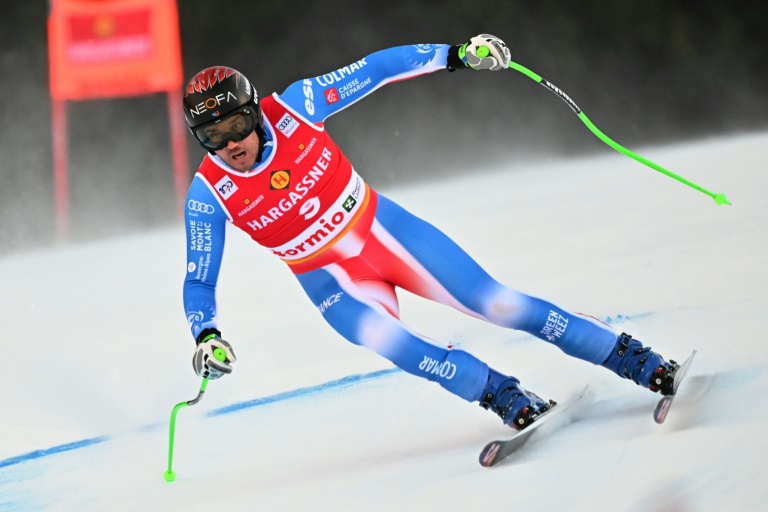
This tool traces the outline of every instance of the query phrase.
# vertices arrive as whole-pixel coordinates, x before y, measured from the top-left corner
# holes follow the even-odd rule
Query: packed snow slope
[[[490,471],[477,464],[478,452],[487,441],[509,432],[494,415],[445,392],[436,385],[396,371],[389,362],[343,340],[327,326],[284,265],[235,229],[230,232],[219,287],[220,326],[239,357],[232,375],[210,383],[202,402],[178,413],[173,483],[165,483],[169,414],[174,404],[194,398],[201,383],[190,368],[193,345],[182,310],[181,285],[186,271],[183,228],[0,258],[3,365],[0,398],[0,510],[295,510],[299,511],[600,510],[765,510],[768,447],[768,355],[766,336],[768,268],[768,134],[762,133],[664,147],[634,148],[638,153],[715,192],[725,192],[733,205],[725,206],[606,147],[603,155],[571,160],[468,169],[464,176],[382,192],[454,236],[496,278],[515,288],[612,323],[672,359],[682,360],[695,348],[700,353],[665,425],[655,425],[651,413],[657,396],[598,367],[569,358],[554,347],[522,333],[498,328],[407,294],[401,294],[403,320],[431,338],[469,350],[543,396],[561,400],[588,382],[593,397],[564,429],[534,438],[515,458]]]

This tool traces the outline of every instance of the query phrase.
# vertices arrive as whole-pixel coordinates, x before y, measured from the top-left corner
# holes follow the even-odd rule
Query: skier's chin
[[[252,167],[255,162],[254,156],[249,154],[247,150],[240,150],[238,151],[234,151],[229,154],[227,163],[232,167],[238,170],[244,171],[248,170]]]

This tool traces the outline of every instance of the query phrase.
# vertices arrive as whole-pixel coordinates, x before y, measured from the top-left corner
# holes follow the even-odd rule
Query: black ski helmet
[[[262,112],[259,104],[257,92],[248,79],[241,72],[229,67],[217,66],[204,69],[196,74],[188,83],[185,90],[183,101],[185,118],[188,126],[193,135],[203,147],[211,153],[216,151],[205,144],[199,134],[202,127],[218,123],[227,116],[236,112],[242,112],[250,117],[252,121],[252,131],[255,130],[260,140],[260,147],[257,162],[261,156],[265,142]]]

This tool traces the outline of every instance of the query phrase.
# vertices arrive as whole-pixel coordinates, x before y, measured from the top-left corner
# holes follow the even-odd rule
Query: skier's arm
[[[321,123],[327,118],[367,96],[377,89],[391,82],[403,80],[445,69],[447,64],[449,45],[441,44],[421,44],[408,46],[398,46],[375,52],[345,66],[322,75],[293,82],[279,98],[310,122]]]
[[[393,47],[373,53],[345,66],[322,75],[297,81],[290,85],[279,97],[284,102],[310,122],[321,123],[328,117],[351,105],[390,82],[404,80],[447,68],[449,45],[438,45],[422,44],[417,45]]]
[[[193,180],[188,192],[185,205],[185,220],[187,264],[186,275],[183,286],[183,302],[186,315],[193,337],[198,341],[209,333],[218,333],[216,314],[216,287],[223,253],[225,238],[225,227],[228,215],[202,177],[196,176]]]
[[[292,84],[280,95],[280,99],[309,121],[318,123],[365,97],[377,89],[391,82],[404,80],[446,68],[449,45],[437,45],[424,44],[394,47],[373,53],[345,66],[322,75],[298,81]]]
[[[278,97],[310,122],[321,123],[328,117],[342,110],[388,83],[405,80],[444,69],[451,71],[468,68],[498,70],[508,66],[510,58],[509,51],[503,41],[492,35],[484,34],[473,38],[465,45],[423,44],[394,47],[376,52],[348,65],[323,75],[304,79],[292,84]],[[476,50],[484,45],[490,52],[483,57],[479,57]]]

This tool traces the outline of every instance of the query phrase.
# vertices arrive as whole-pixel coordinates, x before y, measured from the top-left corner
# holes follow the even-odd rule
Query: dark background
[[[761,130],[768,126],[768,10],[763,2],[644,0],[633,2],[602,1],[421,1],[358,2],[334,0],[320,2],[179,0],[179,8],[185,78],[210,65],[230,65],[248,75],[262,97],[304,77],[327,73],[382,48],[411,43],[462,43],[482,31],[505,39],[515,61],[531,69],[564,90],[603,132],[630,149],[722,134]],[[468,71],[442,72],[387,86],[327,121],[328,129],[362,175],[373,187],[386,188],[414,180],[431,180],[503,161],[521,162],[612,151],[592,134],[563,102],[525,76],[512,71],[492,73]],[[145,97],[69,103],[70,243],[169,225],[178,220],[174,195],[165,94]],[[2,120],[0,127],[0,255],[29,250],[55,243],[46,22],[47,2],[5,2],[0,25]],[[188,137],[190,179],[204,152]]]

